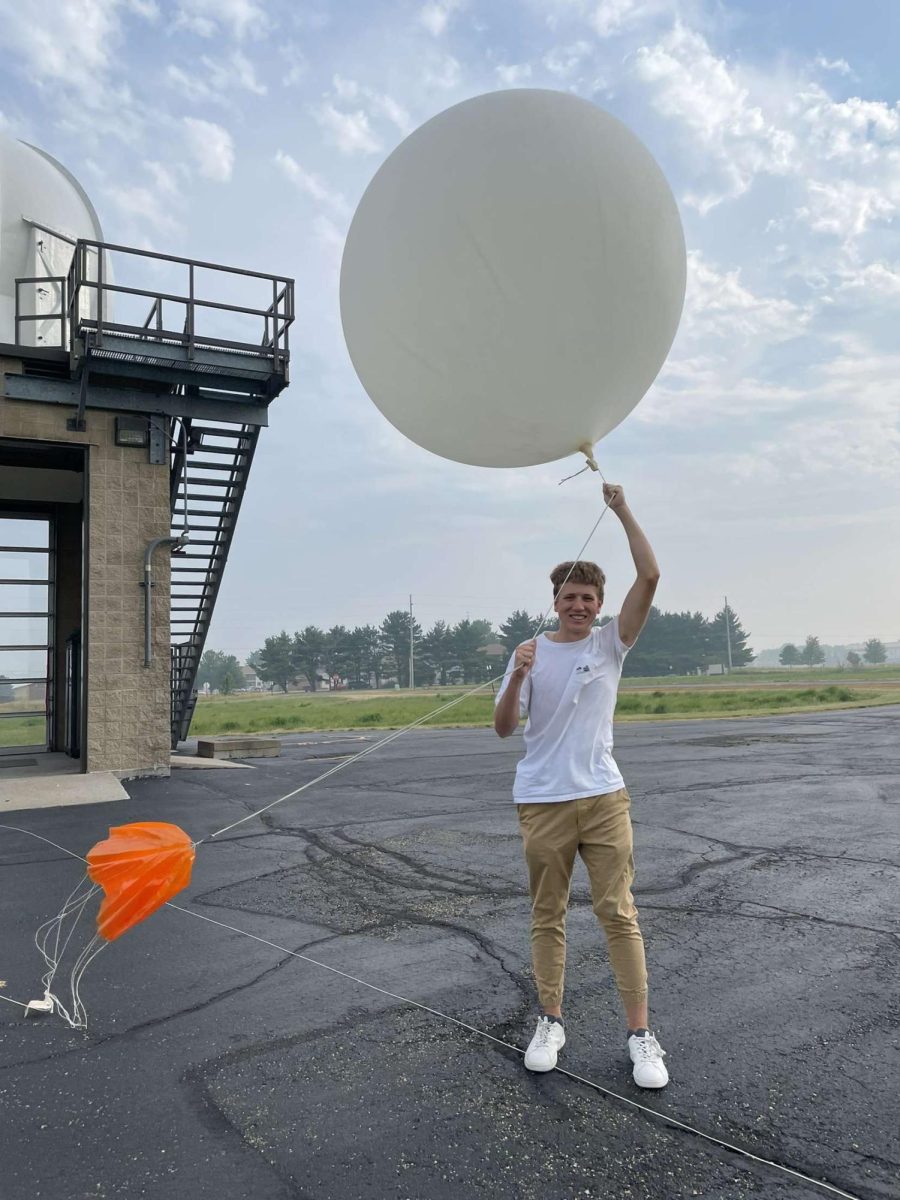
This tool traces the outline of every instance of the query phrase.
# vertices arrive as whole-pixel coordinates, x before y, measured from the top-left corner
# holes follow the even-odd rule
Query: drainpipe
[[[152,660],[151,632],[152,589],[155,585],[152,579],[152,557],[157,548],[163,545],[171,546],[175,549],[180,549],[188,542],[189,538],[186,531],[177,537],[162,537],[151,540],[146,547],[144,558],[144,580],[140,585],[144,590],[145,594],[144,647],[144,667],[150,667]]]

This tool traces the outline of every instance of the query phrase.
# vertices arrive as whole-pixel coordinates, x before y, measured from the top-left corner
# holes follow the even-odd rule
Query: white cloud
[[[351,102],[356,100],[360,93],[360,87],[357,81],[344,78],[336,74],[333,77],[332,83],[335,94],[339,100],[346,102]]]
[[[328,140],[345,155],[378,153],[382,148],[382,142],[372,131],[367,113],[361,109],[351,112],[341,112],[329,102],[324,102],[316,111],[316,119],[325,132]]]
[[[619,33],[670,7],[668,0],[601,0],[594,9],[591,19],[591,25],[599,37],[606,38]]]
[[[194,102],[203,101],[222,102],[222,96],[211,87],[209,83],[200,78],[194,73],[188,72],[174,64],[169,64],[166,68],[165,75],[167,82],[178,90],[188,99]]]
[[[426,86],[442,91],[450,91],[459,87],[462,73],[459,61],[450,54],[427,62],[423,72],[423,82]]]
[[[859,166],[877,166],[886,154],[896,167],[898,160],[898,136],[900,132],[900,102],[891,106],[882,101],[863,100],[857,96],[837,103],[820,87],[811,87],[800,95],[801,121],[815,154],[823,159],[851,162]]]
[[[179,188],[175,172],[167,165],[159,161],[147,160],[143,165],[153,178],[157,191],[166,196],[173,196],[178,194]]]
[[[231,65],[233,69],[232,82],[236,82],[240,87],[257,95],[265,95],[268,87],[257,79],[254,65],[242,52],[236,51],[231,58]]]
[[[890,266],[884,262],[876,261],[859,268],[841,271],[841,281],[838,288],[838,292],[864,292],[867,297],[875,296],[900,297],[900,265]]]
[[[679,23],[656,44],[639,48],[635,60],[635,74],[650,87],[653,105],[665,116],[680,120],[691,135],[694,144],[714,166],[717,178],[704,191],[690,192],[685,200],[705,213],[725,198],[739,196],[749,189],[757,172],[785,174],[795,166],[796,137],[769,119],[760,106],[751,102],[748,88],[725,60],[713,54],[704,37]]]
[[[306,57],[297,45],[292,42],[286,42],[280,46],[279,51],[281,57],[288,65],[281,81],[283,86],[292,87],[299,85],[306,76],[308,69],[308,65]]]
[[[151,23],[155,23],[159,18],[161,14],[158,4],[153,0],[125,0],[125,5],[128,11],[141,18]]]
[[[216,24],[212,19],[192,14],[182,10],[175,16],[175,29],[183,29],[200,37],[207,38],[212,38],[217,30]]]
[[[386,118],[400,130],[404,135],[411,131],[412,127],[411,117],[405,108],[389,95],[374,90],[354,80],[335,75],[333,79],[334,96],[343,103],[358,103],[367,105],[369,116]]]
[[[324,207],[344,217],[349,214],[349,206],[344,196],[338,191],[331,189],[320,176],[307,171],[290,155],[280,150],[276,152],[274,161],[286,178],[300,191]]]
[[[33,80],[48,82],[77,93],[83,102],[94,108],[105,101],[105,81],[108,68],[116,59],[122,35],[117,3],[97,4],[90,0],[44,0],[39,9],[10,0],[0,0],[0,19],[2,23],[5,59],[17,58],[27,66],[29,77]]]
[[[261,96],[267,93],[268,87],[257,78],[255,64],[242,52],[236,49],[226,59],[215,59],[207,55],[200,56],[199,61],[186,70],[175,64],[166,67],[166,79],[193,102],[202,101],[231,105],[233,101],[233,94],[237,89]]]
[[[405,108],[389,95],[374,93],[370,93],[370,102],[371,110],[383,116],[393,124],[404,136],[412,131],[413,123],[410,115]]]
[[[436,0],[426,4],[419,11],[419,23],[423,26],[435,37],[441,36],[446,30],[452,15],[462,8],[462,0]]]
[[[263,6],[250,0],[183,0],[176,15],[175,28],[183,28],[205,38],[212,37],[222,27],[239,40],[247,37],[258,38],[268,31],[270,23]]]
[[[733,350],[735,341],[765,339],[769,344],[797,336],[810,323],[811,311],[783,298],[756,295],[742,283],[740,269],[720,271],[705,259],[699,251],[688,254],[688,281],[682,335],[693,338],[726,338]]]
[[[188,147],[201,174],[207,178],[219,182],[226,182],[231,179],[234,163],[234,144],[231,134],[222,126],[202,119],[185,117],[183,123]]]
[[[501,85],[505,87],[516,87],[529,79],[533,73],[530,63],[519,64],[501,65],[496,66],[496,74]]]
[[[543,64],[549,72],[561,78],[566,79],[572,76],[590,52],[591,48],[590,43],[582,39],[571,43],[554,47],[543,56]]]
[[[828,71],[835,72],[841,75],[848,76],[853,74],[852,70],[849,64],[845,59],[841,58],[830,60],[819,54],[814,61],[816,66],[823,70]]]
[[[886,193],[882,187],[845,180],[827,182],[810,179],[808,186],[808,203],[797,209],[796,215],[805,221],[813,231],[834,235],[846,244],[866,232],[873,223],[891,218],[897,209],[897,196]]]
[[[343,251],[345,236],[332,219],[321,213],[314,218],[312,226],[315,239],[324,250],[334,266],[339,264]]]
[[[120,210],[132,229],[138,229],[149,223],[156,231],[166,234],[174,234],[180,227],[172,214],[170,200],[161,199],[159,195],[150,189],[142,186],[122,186],[114,185],[106,188],[105,193],[109,200]]]

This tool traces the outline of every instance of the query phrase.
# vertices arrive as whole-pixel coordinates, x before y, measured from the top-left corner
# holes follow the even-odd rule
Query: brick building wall
[[[159,547],[153,560],[155,586],[152,594],[153,663],[144,668],[144,597],[142,588],[144,551],[150,539],[170,535],[169,474],[167,467],[148,463],[147,449],[114,445],[115,413],[87,409],[85,433],[69,432],[65,423],[74,411],[68,407],[6,399],[2,394],[2,374],[20,371],[19,361],[0,358],[0,437],[87,445],[88,614],[82,630],[86,640],[87,738],[82,751],[88,771],[112,770],[123,777],[168,773],[170,752],[169,550]]]

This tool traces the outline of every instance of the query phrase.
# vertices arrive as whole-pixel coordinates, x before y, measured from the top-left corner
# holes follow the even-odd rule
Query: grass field
[[[0,746],[7,748],[43,744],[46,736],[46,719],[42,716],[16,716],[19,711],[37,708],[39,704],[31,703],[25,705],[20,702],[2,702],[0,706]]]
[[[190,732],[192,736],[237,733],[310,731],[329,729],[385,729],[405,726],[446,703],[464,695],[464,689],[418,690],[414,695],[396,692],[366,692],[289,695],[251,694],[199,698]],[[652,687],[644,679],[620,692],[616,715],[618,720],[729,717],[864,707],[874,705],[900,703],[900,686],[883,680],[880,686],[854,686],[816,681],[816,686],[772,687],[736,685],[732,675],[730,687]],[[493,696],[488,692],[466,698],[428,722],[432,726],[488,726],[492,723]]]

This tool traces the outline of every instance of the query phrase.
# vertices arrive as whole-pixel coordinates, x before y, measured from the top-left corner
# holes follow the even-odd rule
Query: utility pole
[[[414,632],[413,609],[413,599],[410,593],[409,600],[409,637],[410,641],[409,658],[409,684],[410,690],[414,690]]]
[[[727,643],[728,669],[731,671],[733,667],[732,658],[732,649],[730,631],[730,610],[728,604],[727,595],[725,598],[725,608],[724,612]]]

